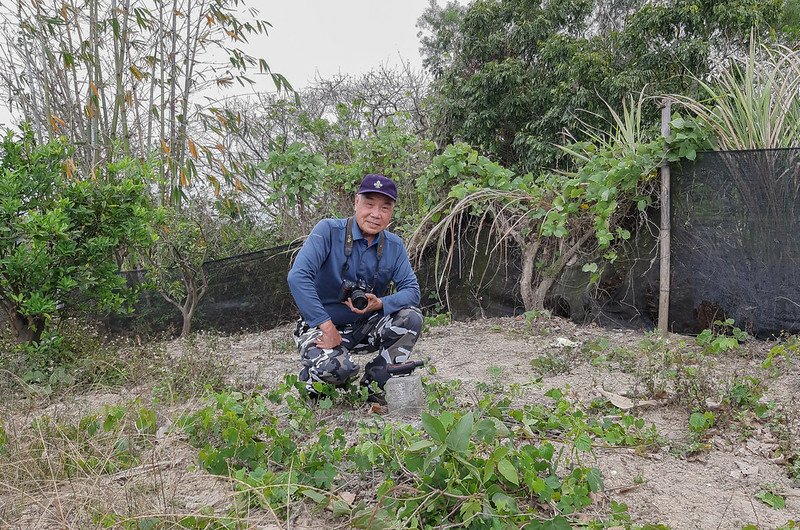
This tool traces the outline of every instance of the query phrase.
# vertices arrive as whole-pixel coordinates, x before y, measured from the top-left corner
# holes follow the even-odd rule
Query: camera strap
[[[349,259],[352,253],[353,245],[353,234],[352,230],[354,221],[354,216],[347,219],[346,227],[346,231],[344,243],[344,247],[345,261],[342,267],[342,277],[344,276],[344,272],[349,269]],[[380,260],[382,258],[386,236],[382,231],[377,235],[378,241],[376,251],[377,257],[377,261],[370,288],[374,289],[376,283],[379,270]]]

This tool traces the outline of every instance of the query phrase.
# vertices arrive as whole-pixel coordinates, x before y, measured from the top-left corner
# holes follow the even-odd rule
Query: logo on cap
[[[374,183],[374,187],[378,189],[379,189],[384,185],[379,181],[381,180],[376,180]]]

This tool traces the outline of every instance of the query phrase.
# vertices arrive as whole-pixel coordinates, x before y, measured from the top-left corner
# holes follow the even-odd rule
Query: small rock
[[[558,347],[568,347],[573,348],[579,346],[579,343],[575,342],[563,337],[560,337],[555,340],[554,345]]]

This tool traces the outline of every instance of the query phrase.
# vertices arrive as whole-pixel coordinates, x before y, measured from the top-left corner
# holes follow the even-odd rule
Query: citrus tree
[[[78,179],[71,161],[71,150],[61,138],[37,145],[30,128],[24,128],[20,137],[8,130],[0,147],[0,292],[0,303],[19,343],[38,342],[60,317],[75,311],[91,312],[118,311],[124,309],[132,294],[119,274],[119,259],[129,251],[148,246],[152,240],[148,222],[151,212],[144,183],[137,176],[137,163],[127,160],[103,168],[104,177],[91,180]]]

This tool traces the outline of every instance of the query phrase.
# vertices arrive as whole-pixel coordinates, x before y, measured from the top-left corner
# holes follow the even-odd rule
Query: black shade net
[[[714,321],[732,317],[737,326],[760,336],[777,335],[782,332],[797,333],[800,329],[800,149],[778,149],[703,153],[694,164],[685,163],[673,169],[672,190],[672,276],[670,314],[671,326],[680,332],[698,332],[713,325]]]
[[[672,268],[670,302],[670,329],[682,333],[696,333],[712,326],[716,320],[734,319],[737,326],[761,337],[800,331],[800,149],[782,149],[701,153],[696,161],[672,166]],[[656,322],[658,302],[658,211],[654,209],[633,219],[628,227],[635,235],[620,252],[620,259],[605,270],[599,284],[589,284],[589,274],[582,272],[580,263],[568,267],[544,304],[556,314],[581,322],[595,321],[611,327],[652,328]],[[296,247],[284,246],[206,263],[205,268],[209,281],[208,291],[198,307],[191,329],[230,332],[267,329],[298,318],[286,279]],[[432,252],[416,269],[422,291],[423,306],[435,311],[450,310],[455,318],[502,316],[523,313],[518,284],[520,275],[519,251],[509,246],[506,253],[486,253],[492,246],[482,235],[476,242],[474,228],[468,222],[460,238],[448,282],[442,282]],[[154,291],[143,291],[134,313],[125,317],[110,317],[107,321],[112,331],[149,334],[181,328],[181,313]],[[145,281],[144,271],[127,273],[131,286]]]
[[[204,263],[204,269],[208,279],[208,289],[198,306],[192,322],[192,330],[213,330],[230,333],[246,330],[254,331],[268,329],[295,319],[297,314],[286,280],[293,253],[299,248],[288,245]],[[154,290],[143,290],[132,314],[125,316],[112,316],[107,319],[107,324],[111,331],[149,335],[169,331],[180,331],[182,324],[181,312]],[[143,284],[146,279],[146,271],[128,272],[128,283],[132,286]]]

